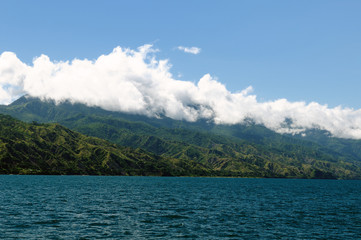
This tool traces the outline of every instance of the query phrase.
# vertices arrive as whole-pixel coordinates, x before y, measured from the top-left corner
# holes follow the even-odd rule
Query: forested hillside
[[[300,137],[280,135],[262,126],[256,125],[251,122],[245,125],[236,125],[230,126],[213,124],[206,121],[191,123],[183,121],[178,121],[163,117],[159,119],[108,111],[98,108],[90,107],[80,104],[63,103],[57,105],[52,102],[45,102],[38,99],[24,97],[8,106],[1,106],[0,111],[25,121],[55,122],[87,135],[105,139],[119,145],[134,148],[139,148],[152,153],[165,159],[175,159],[191,165],[197,163],[207,169],[206,174],[248,177],[286,177],[309,178],[343,178],[350,179],[361,178],[361,158],[359,141],[338,139],[333,138],[339,148],[332,148],[329,143],[322,144],[313,139],[304,140]],[[341,147],[351,143],[349,149]]]
[[[57,124],[40,124],[34,123],[30,124],[21,122],[5,115],[0,115],[0,174],[76,174],[105,175],[157,175],[161,176],[206,175],[210,174],[204,168],[193,162],[189,162],[185,163],[178,160],[160,157],[146,152],[140,149],[133,149],[125,147],[121,147],[100,139],[92,137],[88,137],[68,129]]]

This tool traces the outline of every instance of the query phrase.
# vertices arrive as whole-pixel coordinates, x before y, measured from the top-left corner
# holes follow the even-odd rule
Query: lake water
[[[361,239],[361,181],[305,180],[265,179],[197,178],[133,177],[60,176],[14,176],[1,175],[0,180],[0,239],[21,239],[114,239],[219,239]]]

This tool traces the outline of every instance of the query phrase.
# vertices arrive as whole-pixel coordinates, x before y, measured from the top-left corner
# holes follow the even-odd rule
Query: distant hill
[[[319,141],[317,137],[304,138],[300,136],[287,136],[276,133],[262,126],[251,123],[243,125],[215,125],[204,120],[193,123],[173,120],[165,117],[159,119],[108,111],[95,107],[91,107],[81,104],[62,103],[57,105],[50,101],[40,101],[39,99],[22,97],[8,106],[0,106],[0,112],[28,122],[36,121],[43,123],[58,123],[78,132],[91,136],[98,137],[123,146],[142,149],[167,159],[175,159],[191,165],[197,163],[207,174],[248,177],[281,177],[361,179],[361,141],[331,138],[323,133],[317,133],[323,140],[326,136],[328,140]]]

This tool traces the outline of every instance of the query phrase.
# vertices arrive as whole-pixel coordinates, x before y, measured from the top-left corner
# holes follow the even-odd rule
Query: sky
[[[39,1],[2,0],[0,4],[0,103],[7,104],[24,94],[61,101],[67,98],[71,100],[110,109],[149,115],[161,115],[193,121],[202,118],[211,118],[216,122],[229,124],[238,123],[249,117],[279,132],[288,132],[283,126],[286,118],[293,119],[293,132],[317,126],[341,137],[361,138],[361,103],[360,98],[361,80],[361,1],[341,0],[294,1],[290,0],[256,1],[212,1],[208,0],[186,1],[137,0],[129,1]]]

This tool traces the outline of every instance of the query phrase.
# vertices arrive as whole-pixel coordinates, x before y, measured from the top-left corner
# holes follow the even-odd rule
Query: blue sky
[[[94,59],[101,55],[110,53],[115,46],[128,47],[134,49],[145,44],[151,44],[160,51],[156,54],[158,59],[168,59],[172,65],[171,72],[179,79],[196,82],[206,73],[218,78],[231,92],[238,92],[251,85],[254,89],[254,93],[260,101],[264,101],[285,98],[290,101],[313,101],[333,107],[339,105],[344,107],[361,108],[360,94],[361,84],[361,1],[335,1],[331,0],[303,1],[201,1],[141,1],[137,0],[129,1],[36,1],[2,0],[0,4],[0,53],[11,50],[21,61],[31,64],[33,58],[45,54],[55,61],[89,58]],[[202,48],[200,54],[188,54],[175,49],[179,46]]]

